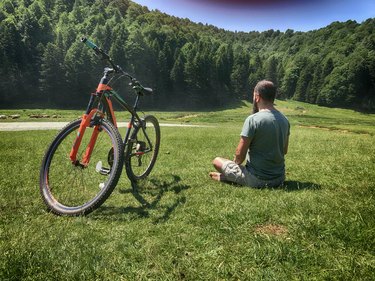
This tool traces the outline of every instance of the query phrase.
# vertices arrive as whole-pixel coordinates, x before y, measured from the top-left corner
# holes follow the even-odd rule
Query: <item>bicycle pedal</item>
[[[111,170],[107,168],[103,167],[102,162],[103,161],[99,161],[96,165],[96,172],[100,173],[102,175],[109,175],[109,174]]]

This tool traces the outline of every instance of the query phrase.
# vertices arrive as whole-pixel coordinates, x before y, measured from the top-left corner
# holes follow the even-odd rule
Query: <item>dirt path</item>
[[[58,130],[64,127],[69,122],[0,122],[0,131],[18,131],[41,130],[47,130],[54,129]],[[211,127],[213,126],[205,125],[182,124],[180,124],[161,123],[160,126],[165,127]],[[120,127],[126,127],[127,123],[125,122],[119,122],[118,125]]]

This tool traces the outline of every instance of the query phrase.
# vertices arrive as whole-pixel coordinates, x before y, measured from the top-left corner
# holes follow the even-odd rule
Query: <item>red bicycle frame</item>
[[[152,93],[152,89],[143,87],[138,81],[130,75],[122,70],[120,66],[114,64],[113,62],[107,54],[86,38],[82,38],[82,41],[104,59],[105,59],[111,64],[113,68],[106,67],[104,70],[104,74],[100,81],[95,93],[92,94],[88,105],[85,114],[83,114],[81,123],[79,128],[69,156],[72,163],[73,164],[78,166],[87,167],[90,161],[91,155],[94,149],[97,138],[101,130],[100,127],[100,122],[95,124],[95,120],[103,119],[106,112],[108,118],[117,129],[117,124],[111,99],[112,97],[124,108],[131,113],[131,118],[127,128],[124,143],[126,143],[130,135],[131,130],[136,119],[141,124],[141,120],[136,111],[140,95],[147,95]],[[114,73],[119,73],[127,77],[131,80],[131,84],[130,84],[137,93],[137,95],[134,106],[131,107],[108,85],[110,81],[109,76]],[[90,127],[95,126],[91,136],[91,137],[81,161],[77,159],[77,154],[87,127]],[[98,106],[101,102],[106,105],[103,111],[99,110]],[[106,101],[102,101],[103,97]]]
[[[94,149],[96,141],[100,131],[100,125],[95,125],[93,132],[85,152],[83,156],[81,161],[77,160],[77,154],[87,127],[90,127],[91,123],[95,116],[99,115],[100,119],[104,117],[104,112],[99,111],[97,107],[93,107],[94,101],[103,98],[103,94],[108,106],[107,110],[114,125],[117,127],[116,119],[114,113],[112,102],[109,97],[105,95],[105,92],[113,90],[108,84],[109,83],[108,76],[113,70],[108,68],[106,68],[103,76],[97,88],[95,93],[92,94],[86,113],[82,116],[82,120],[80,126],[78,130],[77,135],[70,153],[70,158],[73,164],[82,166],[87,167],[89,163],[92,152]]]

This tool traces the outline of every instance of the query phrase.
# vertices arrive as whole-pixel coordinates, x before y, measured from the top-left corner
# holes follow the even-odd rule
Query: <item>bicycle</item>
[[[57,135],[48,148],[43,159],[40,174],[40,194],[49,211],[58,215],[67,215],[71,216],[86,215],[100,207],[111,194],[118,182],[124,165],[128,177],[132,183],[147,177],[153,168],[158,154],[160,143],[160,128],[157,118],[151,115],[147,115],[141,118],[137,112],[139,101],[141,96],[153,94],[153,90],[142,86],[138,81],[113,62],[110,56],[85,37],[80,39],[100,57],[112,66],[104,68],[104,73],[95,92],[91,94],[87,108],[82,117],[67,124]],[[129,106],[112,88],[110,83],[114,77],[120,78],[125,77],[130,79],[130,84],[135,91],[136,97],[133,107]],[[120,106],[131,114],[127,127],[124,139],[120,136],[113,107],[112,100],[116,101]]]

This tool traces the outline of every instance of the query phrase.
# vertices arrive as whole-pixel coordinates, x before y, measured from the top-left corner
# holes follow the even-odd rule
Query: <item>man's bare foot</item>
[[[222,177],[221,173],[215,172],[210,172],[209,175],[212,179],[218,181],[222,181]]]

